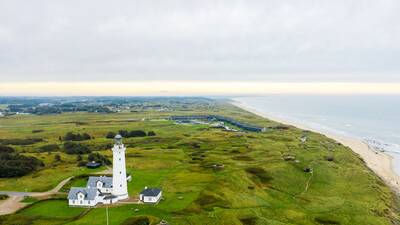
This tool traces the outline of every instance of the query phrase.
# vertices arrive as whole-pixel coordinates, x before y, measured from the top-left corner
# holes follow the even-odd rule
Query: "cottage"
[[[88,162],[86,165],[87,168],[94,169],[100,167],[102,164],[99,162],[91,161],[93,162]]]
[[[139,197],[142,202],[147,203],[158,203],[160,200],[162,195],[162,191],[160,189],[156,188],[149,188],[145,187],[145,189],[140,193]]]
[[[111,177],[101,176],[97,177],[93,176],[90,176],[88,180],[87,187],[88,188],[94,188],[99,189],[101,193],[112,193],[113,188],[112,181],[113,178]]]
[[[98,202],[99,191],[97,189],[85,188],[72,187],[68,195],[69,205],[72,206],[89,206],[87,207],[95,206]]]

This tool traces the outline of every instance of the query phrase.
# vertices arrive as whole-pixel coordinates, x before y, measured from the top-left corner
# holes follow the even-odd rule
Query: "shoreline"
[[[327,132],[322,131],[311,128],[306,125],[299,123],[289,121],[264,113],[258,111],[254,108],[249,106],[242,102],[238,101],[234,99],[230,99],[231,104],[238,107],[262,117],[268,119],[284,124],[290,125],[304,130],[308,130],[325,135],[329,138],[333,139],[342,144],[348,147],[361,158],[362,158],[366,165],[377,175],[398,195],[400,195],[400,176],[395,173],[393,166],[393,157],[388,154],[376,150],[361,139],[350,137],[345,137]]]

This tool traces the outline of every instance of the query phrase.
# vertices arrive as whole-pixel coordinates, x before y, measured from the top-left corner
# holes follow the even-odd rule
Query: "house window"
[[[121,161],[121,158],[119,158],[119,161]]]
[[[90,204],[90,201],[88,201],[88,204]]]
[[[74,203],[72,204],[75,204],[75,200],[71,201]]]
[[[119,173],[122,174],[121,170]]]
[[[120,184],[120,187],[122,187],[122,184]]]
[[[83,201],[81,199],[80,204],[83,204]]]
[[[152,201],[152,197],[149,197],[149,201]]]

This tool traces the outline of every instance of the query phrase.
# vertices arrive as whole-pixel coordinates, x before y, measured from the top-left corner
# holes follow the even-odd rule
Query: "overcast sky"
[[[212,1],[174,1],[158,0],[130,1],[70,0],[60,1],[0,0],[0,82],[41,81],[125,81],[148,80],[227,80],[305,82],[315,81],[324,82],[400,82],[400,0],[308,0]]]

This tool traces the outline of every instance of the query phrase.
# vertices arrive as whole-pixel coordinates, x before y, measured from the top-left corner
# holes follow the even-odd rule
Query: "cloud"
[[[218,1],[119,1],[91,0],[85,1],[69,0],[62,1],[40,0],[36,1],[8,0],[0,1],[0,79],[4,81],[93,81],[134,80],[253,80],[276,81],[400,81],[400,28],[397,23],[400,19],[400,2],[396,0],[358,0],[316,1],[312,0]]]

